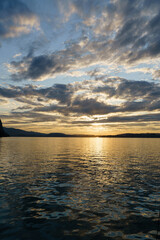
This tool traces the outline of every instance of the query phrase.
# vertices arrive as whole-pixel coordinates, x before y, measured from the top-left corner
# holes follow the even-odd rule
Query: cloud
[[[35,90],[34,86],[32,85],[26,85],[25,87],[21,87],[10,85],[8,88],[0,87],[0,96],[2,96],[6,98],[14,98],[12,99],[19,97],[26,96],[24,97],[29,97],[33,95]]]
[[[7,102],[7,100],[2,98],[0,98],[0,105],[6,104]]]
[[[0,86],[0,103],[5,105],[6,101],[10,102],[8,110],[4,107],[3,112],[11,111],[5,117],[13,118],[24,123],[39,122],[47,121],[64,124],[73,125],[71,123],[89,126],[93,124],[110,124],[115,123],[134,124],[158,124],[160,111],[160,86],[158,81],[146,81],[143,79],[147,77],[157,80],[160,78],[159,62],[160,52],[160,42],[159,38],[160,26],[160,7],[159,0],[136,0],[132,1],[128,0],[55,0],[53,1],[47,0],[44,5],[41,0],[31,4],[31,1],[27,2],[20,0],[0,0],[0,41],[21,36],[25,34],[36,32],[41,28],[43,32],[40,36],[36,34],[29,36],[30,42],[26,47],[28,38],[21,42],[21,49],[16,51],[22,55],[11,52],[13,57],[11,61],[6,63],[10,77],[3,73],[3,80],[7,79],[19,82],[22,81],[34,81],[34,84],[17,86],[11,85],[4,87]],[[60,74],[61,80],[65,76],[64,81],[73,81],[73,77],[80,77],[81,81],[68,84],[55,84],[52,86],[48,86],[49,80],[46,87],[42,87],[35,86],[35,82],[57,77]],[[139,72],[147,74],[138,81],[115,77],[107,77],[118,74],[124,76],[129,73],[133,80]],[[83,81],[85,75],[87,80]],[[139,79],[143,75],[138,75]]]
[[[77,124],[84,125],[88,126],[92,124],[103,124],[120,123],[138,123],[135,125],[140,126],[141,126],[142,122],[144,124],[147,122],[159,122],[160,117],[160,113],[156,113],[158,114],[148,114],[133,116],[120,116],[116,115],[111,117],[109,117],[105,119],[96,120],[86,121],[80,120],[82,121],[72,121],[72,124]],[[133,124],[132,126],[134,126]]]
[[[138,1],[138,0],[131,1],[127,0],[125,1],[121,0],[107,1],[91,1],[67,1],[68,5],[72,9],[68,14],[67,10],[68,15],[76,14],[80,16],[84,25],[88,26],[91,31],[93,35],[93,32],[96,36],[96,38],[89,39],[92,40],[88,47],[92,46],[94,51],[102,57],[101,49],[106,56],[106,60],[112,56],[119,63],[122,61],[127,64],[135,63],[140,61],[144,61],[150,58],[156,58],[159,56],[160,50],[159,32],[160,28],[160,8],[159,1],[155,0],[151,1],[147,0]],[[63,9],[64,15],[66,8]]]
[[[65,73],[70,70],[76,71],[79,68],[103,63],[106,65],[117,64],[130,66],[134,64],[151,61],[155,61],[159,58],[160,50],[159,32],[160,28],[160,6],[157,0],[150,1],[146,0],[139,1],[119,0],[105,1],[89,0],[85,1],[71,0],[63,1],[55,1],[55,5],[57,14],[55,20],[60,21],[64,16],[64,29],[68,23],[73,25],[74,31],[83,33],[76,41],[72,39],[66,43],[65,47],[58,51],[54,51],[51,53],[32,56],[29,53],[19,61],[12,61],[9,66],[10,72],[12,69],[12,79],[17,81],[26,80],[40,81],[48,78],[57,76],[57,74]],[[0,3],[0,37],[4,39],[17,36],[31,32],[34,29],[39,29],[39,19],[24,3],[19,0],[2,0]],[[73,17],[78,21],[69,21]],[[76,29],[78,24],[78,31]]]
[[[160,79],[160,69],[156,69],[158,70],[153,70],[152,74],[154,79]]]
[[[60,1],[59,5],[59,9],[63,15],[67,14],[67,22],[75,13],[77,18],[79,17],[79,31],[83,29],[90,33],[79,37],[79,39],[66,42],[65,47],[51,53],[32,56],[28,54],[20,60],[13,61],[8,65],[11,72],[11,79],[17,81],[26,80],[41,81],[51,77],[55,77],[59,74],[66,74],[70,71],[77,71],[81,68],[96,65],[116,66],[121,65],[129,67],[141,63],[147,63],[151,61],[154,63],[159,59],[160,53],[160,42],[159,38],[160,24],[160,6],[157,0],[153,0],[149,4],[147,0],[137,1],[122,0],[106,1],[91,1],[86,1]],[[159,76],[157,71],[155,71],[154,76]],[[92,26],[88,23],[92,22]],[[150,70],[151,74],[154,71]]]
[[[149,67],[139,68],[140,67],[134,68],[130,68],[126,69],[126,72],[129,73],[134,73],[138,72],[148,74],[150,74],[154,80],[159,80],[160,78],[160,71],[159,67],[155,65],[156,66],[151,67],[153,68]]]
[[[0,95],[7,98],[13,98],[24,97],[29,98],[32,96],[39,98],[37,99],[43,98],[42,99],[53,99],[58,101],[59,103],[64,104],[64,103],[69,105],[72,103],[78,105],[80,101],[88,100],[93,98],[98,99],[102,97],[102,95],[106,96],[106,100],[114,98],[123,100],[126,102],[131,101],[129,102],[140,101],[150,101],[150,103],[159,99],[160,93],[160,85],[157,83],[145,81],[133,81],[122,78],[107,78],[109,79],[104,78],[104,80],[100,79],[101,80],[87,80],[80,82],[75,82],[71,84],[55,84],[50,87],[38,87],[34,85],[27,85],[24,87],[11,85],[7,88],[3,87],[0,87]]]
[[[119,116],[109,117],[107,121],[108,122],[113,122],[111,123],[116,122],[138,122],[136,121],[141,122],[147,122],[145,121],[149,122],[148,121],[152,122],[155,121],[159,121],[160,117],[160,116],[159,112],[158,114],[149,114],[134,116],[121,116],[121,117]]]
[[[70,69],[69,65],[70,65],[71,60],[68,59],[64,57],[65,55],[61,58],[60,54],[42,55],[34,57],[25,57],[20,61],[12,61],[8,66],[9,71],[12,73],[11,78],[15,81],[29,80],[28,79],[35,81],[41,81],[46,79],[59,73],[63,73]]]
[[[118,122],[123,123],[132,123],[158,122],[160,114],[160,84],[154,82],[140,81],[133,81],[122,78],[108,78],[104,77],[104,79],[94,80],[87,80],[80,82],[76,82],[68,84],[56,84],[50,87],[39,87],[32,85],[21,86],[21,87],[11,85],[6,88],[0,86],[0,95],[4,100],[11,99],[15,102],[9,116],[18,119],[23,122],[26,121],[38,121],[38,116],[40,116],[39,121],[43,119],[50,121],[59,121],[60,124],[81,124],[88,125],[96,123],[101,124],[114,123]],[[17,101],[19,103],[16,109],[15,107]]]
[[[155,92],[156,93],[157,91],[156,86],[157,85],[150,82],[144,81],[125,81],[125,80],[120,83],[122,84],[119,84],[116,92],[116,96],[123,97],[121,98],[129,99],[131,98],[132,100],[135,99],[143,97],[144,98],[150,98],[152,93],[152,98]]]
[[[67,103],[69,104],[71,98],[74,90],[73,89],[71,85],[60,84],[56,84],[51,87],[45,88],[39,88],[33,85],[27,85],[24,87],[10,85],[8,88],[0,87],[0,96],[7,98],[11,98],[17,100],[15,101],[19,101],[24,102],[29,104],[29,100],[31,105],[31,100],[33,97],[33,105],[37,105],[36,102],[37,101],[39,105],[40,105],[42,101],[45,102],[45,101],[56,100],[60,103],[63,104],[63,103]]]
[[[114,106],[108,105],[102,102],[97,101],[97,100],[92,98],[88,99],[82,99],[79,97],[75,99],[70,105],[58,106],[54,104],[50,105],[46,107],[39,107],[34,109],[34,111],[43,112],[57,112],[65,115],[65,116],[74,114],[76,116],[91,115],[104,114],[102,115],[107,114],[116,110],[116,106]]]
[[[12,38],[20,36],[22,34],[27,34],[33,30],[34,29],[39,30],[39,20],[37,16],[29,10],[29,8],[22,2],[18,0],[13,0],[15,1],[9,0],[1,0],[0,3],[0,37],[1,39]]]
[[[10,115],[4,115],[0,116],[6,119],[9,119],[9,123],[12,123],[12,120],[10,119],[14,119],[14,123],[17,124],[21,123],[24,124],[38,123],[49,122],[53,122],[57,120],[57,116],[53,116],[48,114],[35,113],[37,112],[24,111],[26,112],[14,112]]]
[[[20,53],[18,53],[14,55],[13,58],[16,58],[21,56],[23,54]]]

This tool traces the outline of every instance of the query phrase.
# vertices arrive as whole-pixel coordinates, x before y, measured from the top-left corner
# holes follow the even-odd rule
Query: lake
[[[124,138],[17,138],[12,137],[8,138],[0,138],[0,240],[81,240],[140,239],[156,239],[160,201],[160,193],[159,189],[160,183],[160,139]]]

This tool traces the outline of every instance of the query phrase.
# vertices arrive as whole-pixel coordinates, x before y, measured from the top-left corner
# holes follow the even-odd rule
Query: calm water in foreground
[[[158,219],[158,212],[160,200],[159,188],[160,184],[160,139],[130,139],[98,138],[0,138],[0,240],[76,240],[83,239],[87,240],[120,239],[156,239]]]

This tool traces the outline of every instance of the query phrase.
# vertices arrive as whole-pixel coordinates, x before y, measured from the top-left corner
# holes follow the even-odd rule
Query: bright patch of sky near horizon
[[[87,133],[99,134],[129,132],[159,132],[160,108],[160,39],[159,35],[160,27],[160,0],[136,0],[132,1],[126,0],[80,0],[27,0],[0,0],[0,7],[0,116],[5,126],[44,132]]]

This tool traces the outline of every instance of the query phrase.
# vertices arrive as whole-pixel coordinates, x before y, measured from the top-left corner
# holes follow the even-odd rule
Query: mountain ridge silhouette
[[[3,128],[5,132],[5,133],[11,137],[99,137],[106,138],[104,137],[112,138],[110,137],[117,138],[160,138],[160,133],[126,133],[114,135],[98,135],[80,134],[74,134],[56,133],[58,132],[52,133],[47,133],[49,134],[37,132],[31,131],[27,131],[19,129],[14,128],[10,128],[4,127]]]

